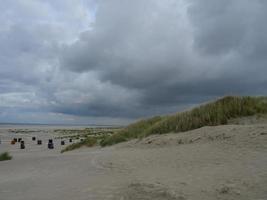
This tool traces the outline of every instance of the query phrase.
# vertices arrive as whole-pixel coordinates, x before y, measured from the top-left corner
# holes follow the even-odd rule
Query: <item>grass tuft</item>
[[[70,151],[81,148],[82,147],[92,147],[96,145],[97,143],[97,139],[94,137],[87,137],[86,139],[77,143],[76,143],[69,145],[60,152],[63,153],[67,151]]]
[[[100,145],[103,146],[107,146],[112,145],[118,143],[127,141],[128,138],[136,138],[140,137],[140,132],[149,128],[150,127],[163,119],[163,117],[157,116],[150,119],[142,120],[136,123],[132,124],[125,128],[120,130],[116,133],[110,136],[108,136],[101,140]]]
[[[159,117],[155,117],[146,120],[142,120],[131,125],[125,128],[110,136],[104,138],[100,143],[101,146],[107,146],[126,141],[130,139],[137,138],[142,138],[154,134],[164,134],[172,132],[182,132],[191,130],[199,128],[205,126],[213,126],[227,124],[228,120],[235,118],[267,113],[267,97],[245,97],[227,96],[216,101],[200,106],[189,111],[179,113],[169,116]]]
[[[11,160],[12,159],[12,155],[11,157],[8,152],[3,152],[5,153],[0,154],[0,161]]]

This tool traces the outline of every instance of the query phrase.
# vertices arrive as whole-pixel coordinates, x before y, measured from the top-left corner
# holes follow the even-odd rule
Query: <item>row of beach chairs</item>
[[[25,149],[25,142],[21,139],[23,138],[13,138],[10,143],[12,144],[10,145],[15,145],[16,143],[20,143],[20,149]],[[54,144],[53,139],[49,139],[48,142],[47,146],[49,150],[50,149],[54,149]],[[37,145],[42,145],[42,140],[37,140]],[[63,139],[61,142],[61,145],[65,145],[65,141]],[[32,137],[32,141],[36,141],[36,137]],[[74,142],[73,141],[70,137],[69,142],[70,143]]]

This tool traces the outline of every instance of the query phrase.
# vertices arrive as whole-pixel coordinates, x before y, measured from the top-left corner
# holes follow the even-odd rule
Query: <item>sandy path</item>
[[[141,141],[135,140],[107,148],[83,149],[63,154],[59,153],[61,147],[58,144],[55,150],[47,150],[45,146],[39,147],[32,143],[29,136],[27,149],[23,151],[6,143],[0,145],[0,151],[9,150],[14,157],[12,161],[0,162],[0,200],[34,200],[38,199],[45,200],[51,199],[58,200],[62,199],[66,200],[105,199],[129,200],[154,199],[158,200],[187,199],[195,200],[199,199],[212,200],[216,199],[229,200],[233,199],[248,200],[267,200],[267,125],[232,125],[230,126],[206,127],[185,133],[156,136],[152,136]],[[2,138],[11,137],[1,130]],[[51,136],[43,135],[44,139]]]

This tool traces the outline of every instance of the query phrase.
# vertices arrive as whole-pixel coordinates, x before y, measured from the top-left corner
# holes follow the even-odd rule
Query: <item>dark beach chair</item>
[[[65,145],[65,141],[61,141],[61,145]]]
[[[42,140],[37,140],[37,145],[42,145]]]
[[[49,139],[48,144],[48,149],[54,149],[54,147],[53,140],[51,139]]]
[[[24,141],[21,141],[20,144],[20,149],[25,149],[25,145]]]

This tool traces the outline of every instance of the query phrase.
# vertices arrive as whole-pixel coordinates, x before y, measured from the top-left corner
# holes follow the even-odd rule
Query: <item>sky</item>
[[[133,0],[2,0],[0,6],[0,122],[25,123],[103,124],[126,124],[141,118],[185,110],[201,103],[227,95],[267,95],[267,1],[261,0]]]

